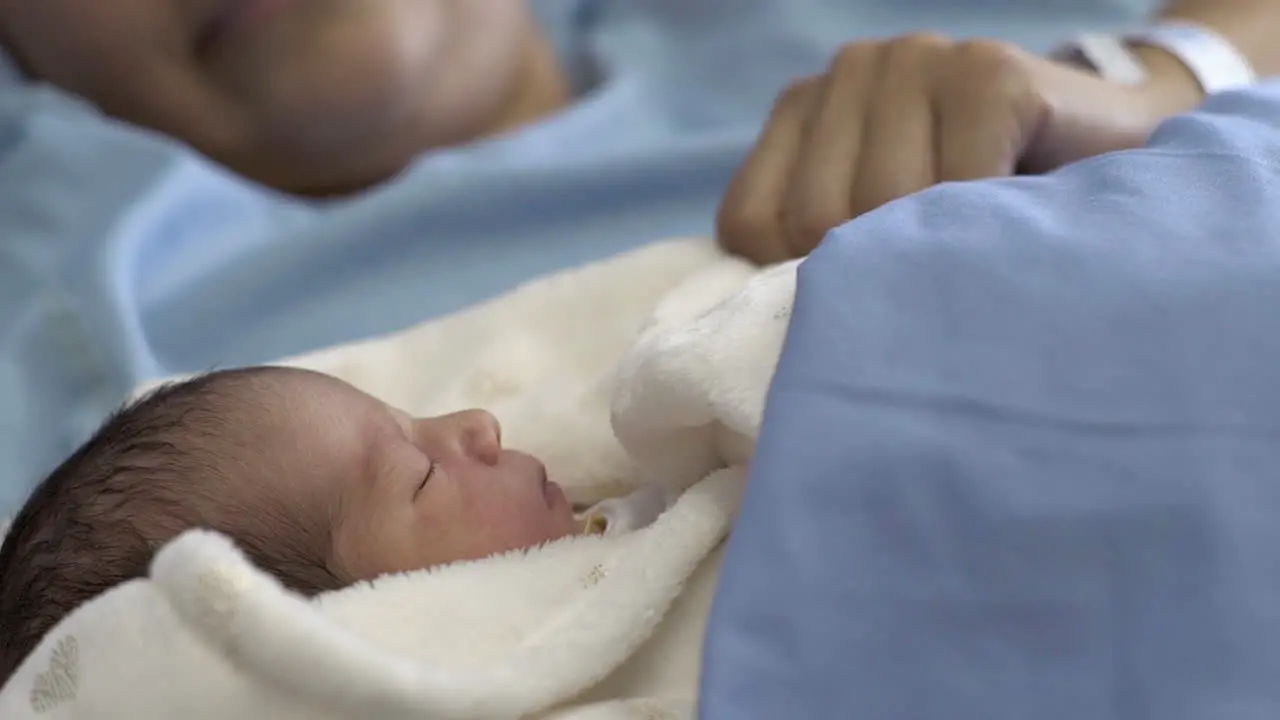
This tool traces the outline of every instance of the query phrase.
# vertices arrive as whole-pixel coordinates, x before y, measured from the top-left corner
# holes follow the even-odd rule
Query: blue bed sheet
[[[844,717],[862,720],[1042,720],[1231,719],[1280,717],[1280,157],[1280,84],[1214,99],[1201,112],[1167,122],[1145,150],[1097,158],[1048,176],[942,187],[893,204],[834,231],[801,268],[794,319],[773,387],[741,519],[730,542],[707,641],[702,717],[708,720]]]

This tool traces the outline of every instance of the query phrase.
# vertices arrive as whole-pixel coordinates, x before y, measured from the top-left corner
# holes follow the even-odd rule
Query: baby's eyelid
[[[431,461],[428,457],[428,467],[426,471],[422,476],[418,485],[414,492],[415,499],[419,493],[425,488],[434,477],[439,467],[438,463]]]
[[[413,441],[414,437],[413,424],[414,424],[412,416],[408,413],[395,407],[387,406],[390,413],[406,439]]]

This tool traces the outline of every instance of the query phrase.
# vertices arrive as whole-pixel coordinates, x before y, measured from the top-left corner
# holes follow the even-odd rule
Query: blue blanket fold
[[[1096,158],[1048,176],[942,186],[897,202],[835,230],[802,267],[794,319],[771,393],[750,487],[726,559],[707,641],[701,717],[716,720],[838,717],[911,720],[1264,718],[1280,716],[1280,155],[1280,84],[1215,98],[1198,112],[1167,122],[1143,150]]]

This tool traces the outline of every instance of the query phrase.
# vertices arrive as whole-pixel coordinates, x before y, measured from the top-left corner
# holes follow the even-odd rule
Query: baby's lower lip
[[[548,480],[543,483],[543,490],[544,496],[549,507],[554,507],[568,502],[562,488],[557,483]]]

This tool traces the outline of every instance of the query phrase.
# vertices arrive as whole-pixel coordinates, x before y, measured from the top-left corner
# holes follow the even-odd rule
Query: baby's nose
[[[458,413],[458,420],[461,431],[460,440],[464,452],[475,459],[486,464],[495,465],[499,462],[502,447],[501,442],[501,425],[495,416],[486,410],[476,409]]]

